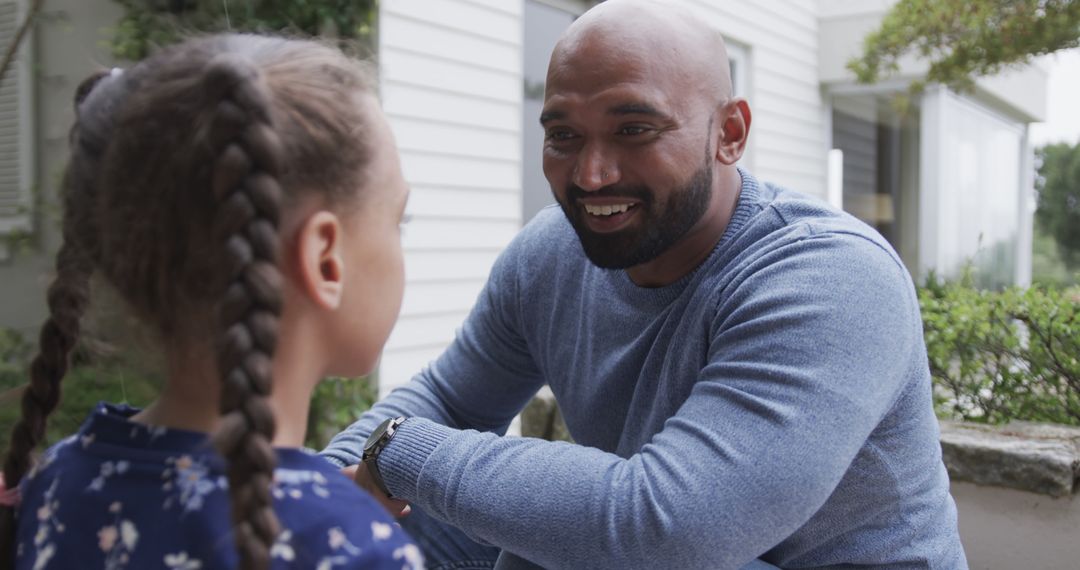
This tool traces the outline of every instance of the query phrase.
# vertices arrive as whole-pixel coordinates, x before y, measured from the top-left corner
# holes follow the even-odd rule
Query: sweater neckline
[[[733,237],[741,231],[756,211],[760,193],[758,181],[753,175],[737,166],[741,181],[736,207],[723,233],[708,256],[692,270],[673,283],[659,287],[642,287],[635,284],[625,270],[609,270],[612,274],[614,284],[618,290],[635,304],[654,304],[660,306],[666,305],[678,298],[690,283],[697,277],[702,267],[718,256],[718,252],[724,250]]]

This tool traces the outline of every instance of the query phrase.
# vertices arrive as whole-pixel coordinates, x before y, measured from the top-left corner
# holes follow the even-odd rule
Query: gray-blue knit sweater
[[[339,465],[357,463],[364,437],[386,416],[410,416],[378,460],[390,491],[478,538],[549,568],[737,568],[758,557],[784,568],[848,565],[905,568],[966,568],[946,472],[942,464],[918,303],[909,275],[887,241],[864,224],[817,201],[755,180],[745,171],[737,209],[713,253],[694,271],[669,287],[640,289],[622,271],[598,269],[587,260],[571,226],[557,207],[542,211],[498,259],[478,302],[446,352],[332,442],[324,455]],[[497,436],[544,382],[550,384],[577,445]]]

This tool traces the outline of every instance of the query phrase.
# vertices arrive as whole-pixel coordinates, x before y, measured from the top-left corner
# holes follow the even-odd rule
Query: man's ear
[[[318,210],[307,218],[302,224],[297,234],[298,274],[300,288],[303,294],[320,307],[331,310],[337,309],[341,303],[344,289],[345,267],[342,248],[344,235],[340,219],[333,213],[323,210]]]
[[[717,115],[719,124],[716,134],[716,159],[724,164],[733,165],[742,157],[746,147],[752,118],[750,109],[746,100],[741,98],[734,98],[724,104]]]

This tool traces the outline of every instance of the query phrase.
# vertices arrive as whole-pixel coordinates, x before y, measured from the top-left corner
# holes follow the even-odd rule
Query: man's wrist
[[[379,457],[392,440],[398,429],[407,419],[403,417],[386,419],[372,432],[364,446],[362,461],[367,469],[376,487],[388,497],[393,499],[393,495],[387,486],[378,465]]]
[[[458,431],[454,429],[424,418],[412,417],[401,426],[392,443],[384,450],[379,459],[380,473],[388,489],[392,490],[397,497],[411,501],[419,500],[419,490],[421,474],[425,469],[430,467],[429,460],[441,444]],[[437,482],[428,481],[428,485],[432,484]],[[438,473],[437,469],[431,473]]]

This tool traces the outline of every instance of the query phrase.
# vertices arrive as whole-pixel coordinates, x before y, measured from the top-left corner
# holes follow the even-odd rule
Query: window
[[[525,29],[524,38],[524,99],[522,107],[523,113],[523,190],[522,219],[525,224],[543,208],[555,202],[548,183],[542,172],[542,157],[543,131],[538,121],[543,105],[544,87],[549,59],[556,42],[565,30],[585,8],[582,4],[576,11],[572,2],[542,2],[538,0],[526,0],[524,14]]]
[[[939,156],[940,184],[936,204],[939,209],[937,233],[937,267],[944,276],[957,277],[969,264],[978,286],[993,288],[1006,286],[1014,283],[1017,272],[1017,255],[1020,242],[1020,215],[1029,215],[1020,208],[1021,162],[1024,131],[1021,126],[968,99],[950,92],[943,92],[942,139]]]
[[[30,37],[24,37],[19,53],[0,82],[0,235],[19,230],[29,229],[30,216],[28,211],[32,182],[32,124],[30,60]],[[0,0],[0,46],[9,47],[24,16],[26,6],[23,0]]]
[[[750,71],[751,60],[748,49],[741,44],[728,40],[726,44],[729,60],[729,69],[732,82],[732,92],[733,96],[749,99],[753,110],[753,102],[751,98]],[[753,172],[753,154],[752,150],[753,132],[753,123],[751,123],[751,137],[747,145],[742,158],[738,164]]]
[[[910,272],[917,275],[918,261],[919,163],[920,153],[919,108],[913,105],[903,114],[897,109],[892,96],[875,94],[834,96],[832,116],[832,146],[842,152],[842,208],[873,227],[887,239],[900,255]]]

